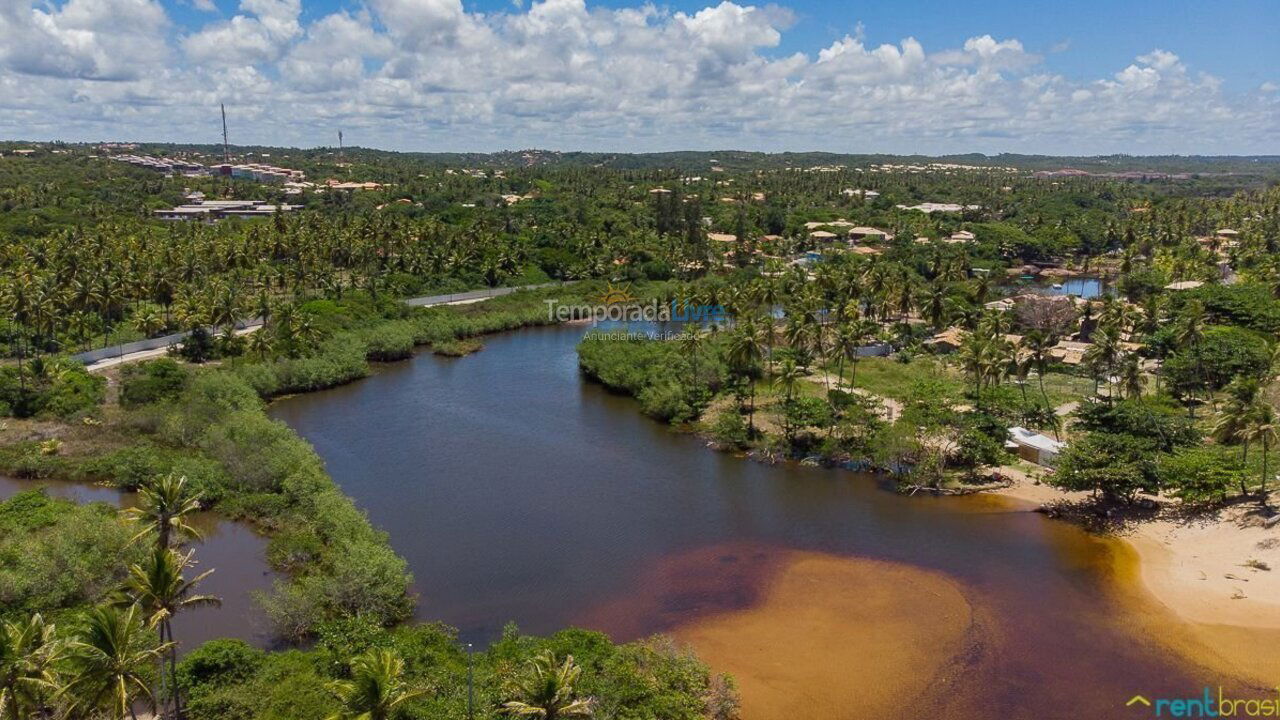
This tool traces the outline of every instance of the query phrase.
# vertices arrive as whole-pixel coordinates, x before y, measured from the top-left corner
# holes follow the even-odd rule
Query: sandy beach
[[[1161,637],[1196,662],[1222,672],[1251,678],[1270,687],[1280,676],[1280,526],[1265,528],[1256,503],[1246,503],[1183,519],[1168,509],[1155,519],[1134,524],[1121,538],[1135,551],[1138,564],[1136,578],[1150,597],[1184,625],[1186,633],[1161,633]],[[1055,501],[1084,499],[1085,493],[1066,493],[1020,476],[1015,484],[996,493],[1032,508]]]

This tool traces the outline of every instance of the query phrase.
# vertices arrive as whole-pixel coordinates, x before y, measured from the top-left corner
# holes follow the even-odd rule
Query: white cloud
[[[168,49],[163,37],[168,23],[164,11],[154,0],[69,0],[60,6],[42,3],[37,8],[31,0],[6,0],[0,7],[0,66],[20,73],[55,78],[72,78],[119,81],[140,78],[168,56]]]
[[[1175,53],[1157,48],[1105,77],[1079,82],[1054,74],[1017,39],[982,35],[957,41],[958,47],[929,50],[910,36],[896,44],[866,45],[861,32],[806,53],[776,53],[795,17],[787,8],[722,2],[691,12],[674,12],[653,4],[610,9],[575,0],[534,0],[528,8],[487,14],[466,11],[459,0],[367,0],[366,8],[304,18],[302,0],[242,0],[231,19],[216,19],[177,38],[156,0],[66,0],[61,6],[0,0],[0,132],[10,136],[113,137],[201,140],[216,135],[216,105],[227,101],[236,140],[309,145],[330,142],[333,126],[343,126],[354,143],[410,149],[485,149],[533,146],[632,150],[725,146],[859,151],[1242,152],[1272,148],[1279,134],[1274,83],[1247,95],[1227,95],[1216,77],[1190,70]]]
[[[240,12],[228,21],[212,24],[183,39],[183,47],[189,59],[198,64],[231,66],[273,61],[279,58],[289,43],[303,32],[300,25],[301,0],[240,0]]]

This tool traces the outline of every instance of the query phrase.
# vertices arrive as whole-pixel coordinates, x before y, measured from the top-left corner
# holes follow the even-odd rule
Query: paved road
[[[171,346],[177,345],[188,336],[190,332],[181,332],[160,337],[137,341],[80,353],[70,356],[72,360],[84,363],[91,372],[122,364],[147,359],[165,354]],[[533,290],[564,284],[559,282],[552,282],[525,286],[485,289],[458,293],[412,298],[403,301],[407,306],[422,307],[479,302],[494,297],[506,295],[522,290]],[[260,317],[238,324],[237,334],[243,334],[257,330],[262,324]]]

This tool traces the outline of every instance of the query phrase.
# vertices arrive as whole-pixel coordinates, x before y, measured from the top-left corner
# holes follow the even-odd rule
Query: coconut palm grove
[[[586,326],[575,355],[582,378],[634,401],[633,410],[742,462],[823,467],[926,504],[1032,488],[1044,523],[1071,524],[1101,538],[1181,517],[1259,538],[1229,571],[1251,596],[1279,558],[1275,506],[1280,457],[1280,160],[1274,157],[959,155],[942,157],[749,152],[424,154],[364,149],[1,141],[0,149],[0,473],[12,483],[0,504],[0,719],[161,717],[193,720],[567,718],[681,720],[777,717],[753,704],[752,681],[699,657],[702,647],[677,633],[615,638],[588,625],[532,636],[513,623],[479,643],[417,612],[449,578],[414,575],[389,536],[334,480],[312,445],[267,413],[276,399],[346,386],[428,353],[464,364],[495,334],[559,324]],[[208,584],[230,570],[202,560],[211,516],[248,527],[261,541],[271,583],[252,595],[262,632],[195,642],[182,618],[227,612]],[[653,307],[666,318],[593,322],[591,312]],[[57,490],[70,487],[116,492],[88,503]],[[1028,705],[1009,717],[1059,717]]]

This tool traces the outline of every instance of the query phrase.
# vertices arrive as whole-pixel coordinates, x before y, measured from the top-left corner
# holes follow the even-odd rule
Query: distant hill
[[[349,161],[370,163],[406,161],[452,167],[484,167],[575,166],[641,170],[660,169],[707,172],[716,166],[732,171],[830,166],[865,167],[874,164],[921,165],[932,163],[1011,167],[1022,170],[1045,171],[1072,169],[1093,173],[1147,172],[1162,173],[1280,175],[1280,155],[1250,156],[1145,156],[1123,155],[1089,156],[1057,156],[1010,154],[987,155],[979,153],[944,155],[845,154],[825,152],[798,152],[768,153],[736,150],[633,153],[567,152],[535,149],[484,153],[437,153],[399,152],[348,146],[343,152]],[[331,160],[337,155],[337,148],[325,147],[307,149],[261,146],[231,146],[234,154],[252,153],[314,161]],[[212,144],[139,143],[137,152],[162,155],[195,151],[214,158],[222,154],[222,145]],[[96,144],[48,143],[0,141],[0,152],[32,147],[93,148]]]

